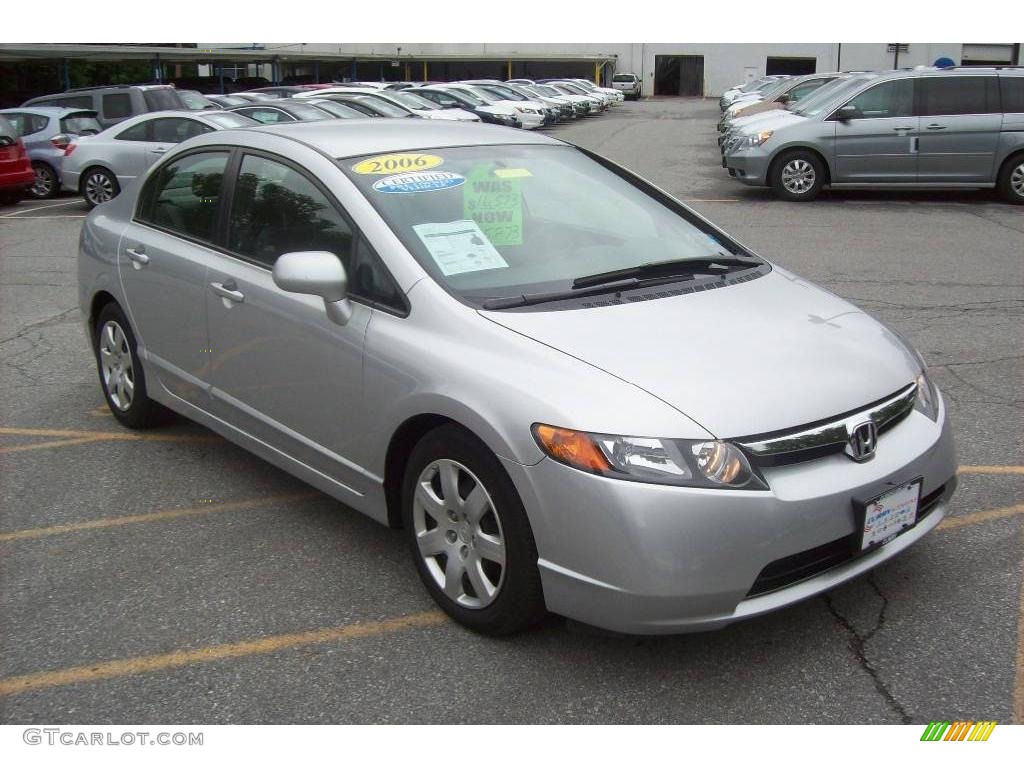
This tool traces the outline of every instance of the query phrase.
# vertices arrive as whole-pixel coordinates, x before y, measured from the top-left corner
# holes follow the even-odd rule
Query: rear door
[[[913,113],[915,78],[901,78],[871,86],[845,103],[858,109],[855,117],[840,121],[834,115],[828,119],[835,121],[835,164],[832,176],[833,181],[843,183],[872,182],[911,183],[916,181],[918,162],[915,147],[918,132],[919,120]]]
[[[213,128],[199,121],[187,118],[177,117],[173,118],[159,118],[151,121],[151,132],[149,136],[149,144],[143,157],[144,171],[165,153],[179,143],[189,138],[211,132]]]
[[[203,149],[175,159],[155,172],[147,181],[141,193],[136,213],[119,245],[118,268],[132,323],[139,341],[140,354],[147,364],[147,373],[170,395],[206,410],[208,406],[209,354],[206,311],[207,269],[212,258],[220,214],[222,182],[229,157],[228,150]]]
[[[996,155],[1002,121],[997,75],[964,76],[952,74],[923,75],[919,80],[918,109],[920,116],[919,178],[921,182],[950,183],[994,182]]]

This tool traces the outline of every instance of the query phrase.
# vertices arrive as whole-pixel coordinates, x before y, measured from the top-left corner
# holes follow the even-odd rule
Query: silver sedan
[[[146,113],[123,121],[93,136],[77,138],[65,148],[60,180],[64,189],[82,194],[90,208],[115,198],[125,185],[144,173],[157,160],[175,145],[187,139],[217,130],[260,125],[257,121],[243,115],[219,111],[165,111]]]
[[[170,410],[197,421],[382,524],[403,528],[413,562],[428,592],[453,618],[482,633],[505,634],[527,627],[549,611],[625,633],[668,633],[715,628],[794,603],[856,577],[919,541],[943,520],[957,479],[948,412],[919,355],[900,337],[853,305],[753,253],[699,215],[621,167],[549,137],[470,123],[352,120],[270,126],[200,135],[168,151],[129,192],[89,214],[80,241],[78,298],[105,397],[118,421],[132,429],[153,426]]]

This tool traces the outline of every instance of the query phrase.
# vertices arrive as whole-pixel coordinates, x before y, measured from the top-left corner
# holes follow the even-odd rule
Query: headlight
[[[923,370],[915,379],[917,387],[917,394],[915,402],[915,409],[922,413],[932,420],[937,422],[938,416],[938,398],[936,389]]]
[[[692,487],[764,490],[768,486],[752,469],[744,453],[736,445],[720,440],[700,441],[623,436],[584,432],[536,423],[533,427],[534,437],[544,453],[553,459],[585,472],[618,479]]]
[[[749,135],[737,137],[736,149],[742,149],[756,147],[765,143],[774,133],[770,130],[766,130],[753,135]]]

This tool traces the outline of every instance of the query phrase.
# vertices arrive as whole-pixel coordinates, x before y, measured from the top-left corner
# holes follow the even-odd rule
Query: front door
[[[918,170],[916,144],[919,133],[919,119],[914,116],[913,107],[914,78],[906,78],[881,83],[863,91],[846,103],[857,109],[850,119],[835,120],[835,159],[832,180],[839,183],[874,182],[911,183],[916,181]]]
[[[354,314],[344,327],[330,321],[319,297],[284,292],[274,284],[271,270],[278,256],[286,252],[320,250],[336,254],[348,268],[353,249],[353,230],[339,208],[310,178],[286,161],[248,153],[242,158],[229,220],[226,254],[218,254],[211,263],[205,292],[210,334],[213,408],[216,415],[243,431],[357,492],[364,492],[368,476],[349,460],[362,433],[362,361],[364,337],[372,309],[353,302]]]
[[[206,314],[207,264],[216,253],[209,244],[215,240],[222,181],[229,157],[228,152],[205,150],[186,155],[158,170],[147,182],[141,194],[137,215],[122,237],[118,254],[118,270],[127,301],[127,310],[139,344],[139,354],[145,362],[151,387],[158,383],[168,394],[206,409],[209,359]]]
[[[996,173],[995,162],[1002,124],[997,76],[978,76],[940,75],[923,77],[919,80],[921,91],[919,102],[921,118],[919,158],[919,181],[941,183],[994,182]]]

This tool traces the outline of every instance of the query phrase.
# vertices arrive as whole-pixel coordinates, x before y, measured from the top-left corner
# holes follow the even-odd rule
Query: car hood
[[[750,113],[741,115],[731,120],[729,126],[734,129],[741,129],[748,126],[757,124],[760,129],[762,123],[766,121],[771,121],[788,116],[794,116],[790,112],[775,105],[762,111],[754,111]]]
[[[767,130],[778,130],[789,125],[806,121],[808,118],[783,109],[778,109],[737,119],[731,127],[741,133],[747,133],[754,130],[760,131]]]
[[[760,278],[714,290],[608,306],[558,311],[480,312],[490,320],[631,383],[678,409],[719,438],[739,437],[793,428],[838,415],[879,400],[912,382],[921,369],[914,354],[888,328],[844,300],[777,267]],[[629,408],[629,403],[608,403],[609,408]]]

